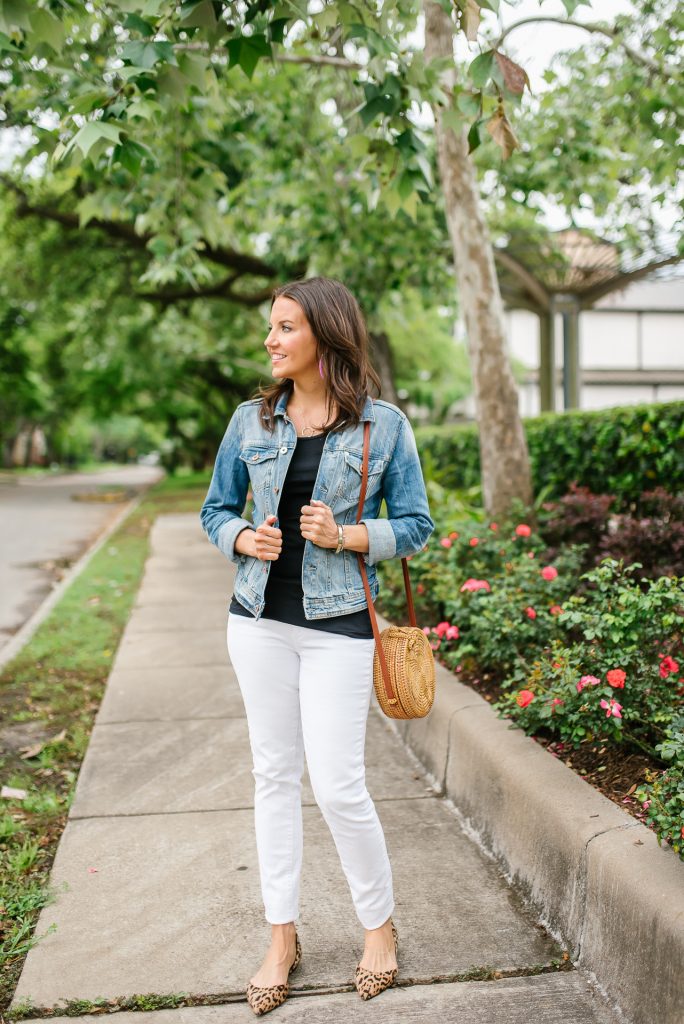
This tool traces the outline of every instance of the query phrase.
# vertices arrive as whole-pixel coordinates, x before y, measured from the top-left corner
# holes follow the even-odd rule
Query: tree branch
[[[583,29],[591,33],[604,35],[619,45],[633,60],[657,74],[665,74],[669,77],[675,79],[679,78],[680,70],[665,62],[661,65],[644,53],[633,48],[622,38],[621,31],[615,27],[593,22],[585,23],[571,19],[548,15],[544,16],[540,15],[523,18],[507,26],[492,46],[496,51],[508,34],[519,27],[530,23],[549,22]]]
[[[6,175],[0,173],[0,183],[15,194],[18,200],[16,212],[18,217],[33,216],[59,223],[67,229],[76,230],[98,229],[113,238],[121,240],[138,249],[146,249],[149,242],[154,236],[148,233],[138,234],[130,223],[106,220],[95,218],[91,219],[85,227],[81,228],[78,214],[45,204],[32,202],[26,192],[12,179]],[[207,259],[216,264],[231,268],[241,274],[249,274],[271,278],[276,277],[278,273],[276,268],[255,257],[224,247],[217,247],[205,242],[203,252]]]
[[[284,52],[276,52],[273,56],[275,60],[285,63],[319,65],[336,67],[345,70],[363,70],[366,65],[351,61],[346,58],[330,55],[319,55],[295,54]],[[227,48],[223,46],[213,47],[206,43],[182,43],[173,45],[175,51],[204,53],[208,54],[217,53],[227,54]]]

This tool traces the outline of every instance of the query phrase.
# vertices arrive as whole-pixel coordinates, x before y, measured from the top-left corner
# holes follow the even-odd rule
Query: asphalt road
[[[133,464],[121,468],[92,472],[59,473],[37,478],[0,475],[0,650],[37,609],[63,577],[64,573],[97,539],[123,507],[165,474],[160,467]],[[126,489],[127,502],[82,500],[85,494],[106,493],[110,487],[114,490]]]

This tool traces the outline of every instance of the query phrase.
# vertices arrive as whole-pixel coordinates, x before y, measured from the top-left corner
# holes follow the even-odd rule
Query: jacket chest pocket
[[[340,511],[349,508],[357,509],[360,496],[363,464],[362,463],[362,456],[345,450],[341,477],[337,495]],[[378,457],[369,457],[367,487],[364,508],[367,508],[368,499],[380,489],[383,473],[386,466],[386,460]]]
[[[239,457],[247,466],[253,492],[262,492],[271,488],[277,468],[277,460],[280,450],[277,446],[266,446],[247,445],[240,452]]]

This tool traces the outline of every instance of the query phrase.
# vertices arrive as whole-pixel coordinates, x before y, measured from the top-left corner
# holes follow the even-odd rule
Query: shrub
[[[672,763],[662,772],[647,772],[647,783],[636,790],[635,797],[642,802],[642,807],[647,811],[646,822],[654,828],[660,845],[664,839],[670,843],[675,852],[684,855],[684,715],[679,715],[666,730],[666,739],[656,747],[663,759]]]
[[[530,735],[547,726],[555,736],[577,747],[583,740],[600,737],[620,742],[626,729],[632,742],[654,754],[654,742],[673,717],[684,692],[684,667],[682,625],[684,610],[684,579],[664,577],[646,582],[645,590],[635,578],[639,565],[627,566],[607,558],[600,565],[583,577],[590,586],[586,593],[569,597],[557,622],[566,632],[566,641],[554,640],[548,650],[541,650],[530,674],[523,680],[528,695],[521,704],[518,693],[505,694],[493,707],[516,721]]]

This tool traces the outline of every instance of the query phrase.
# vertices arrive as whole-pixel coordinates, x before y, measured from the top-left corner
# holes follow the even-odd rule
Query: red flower
[[[439,542],[442,547],[446,548],[450,548],[452,545],[452,540],[448,537],[442,537]]]
[[[525,610],[526,615],[532,620],[536,619],[537,615],[536,611],[532,606],[528,606]]]
[[[558,571],[552,566],[546,566],[541,569],[541,574],[544,579],[548,581],[555,579],[558,575]]]
[[[549,610],[551,615],[560,615],[563,611],[562,607],[556,604],[551,606]]]
[[[522,537],[529,537],[531,534],[531,528],[526,524],[519,524],[515,529],[516,535]]]
[[[457,626],[451,625],[446,631],[445,635],[447,640],[459,639],[459,631]]]
[[[441,639],[450,627],[450,622],[444,621],[438,624],[433,630]]]
[[[670,656],[669,655],[662,658],[659,668],[659,673],[662,678],[666,678],[670,673],[679,671],[679,663]]]
[[[526,707],[534,698],[534,693],[529,690],[521,690],[516,696],[516,700],[517,704],[521,707]]]
[[[454,539],[458,538],[459,537],[459,533],[457,531],[453,531],[449,533],[449,538]]]
[[[469,539],[469,544],[472,548],[473,547],[477,546],[479,544],[479,540],[477,537],[473,537]]]
[[[496,522],[492,522],[489,526],[490,530],[494,531],[498,530],[498,525]]]
[[[423,584],[422,583],[418,583],[416,588],[418,593],[420,594],[424,593],[425,588]]]
[[[459,591],[462,592],[484,590],[490,593],[491,589],[490,584],[485,580],[470,578],[464,582]]]
[[[621,669],[611,669],[606,674],[606,678],[610,685],[616,688],[624,688],[626,673]]]

